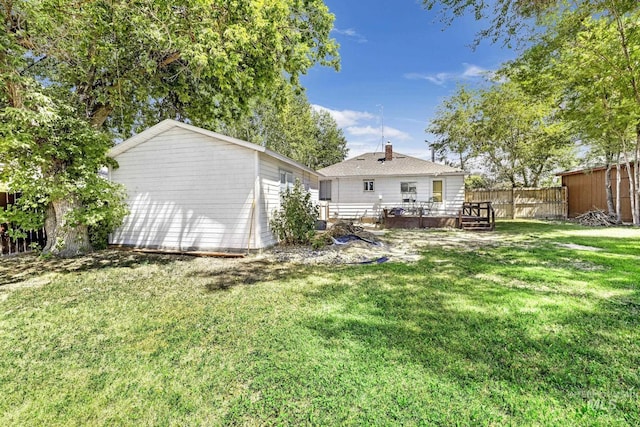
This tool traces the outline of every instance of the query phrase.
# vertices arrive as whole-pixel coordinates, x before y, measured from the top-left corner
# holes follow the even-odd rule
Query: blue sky
[[[469,17],[457,19],[448,27],[439,22],[437,12],[424,10],[419,0],[324,0],[336,18],[332,35],[340,45],[341,71],[317,66],[301,79],[310,102],[316,108],[328,109],[343,130],[348,142],[349,158],[365,152],[380,150],[382,138],[381,127],[384,122],[384,141],[391,140],[395,151],[429,160],[431,156],[425,140],[433,138],[424,131],[440,102],[455,91],[457,83],[473,85],[481,82],[481,74],[496,69],[505,61],[515,57],[514,51],[484,41],[475,51],[470,47],[477,32],[484,26]]]

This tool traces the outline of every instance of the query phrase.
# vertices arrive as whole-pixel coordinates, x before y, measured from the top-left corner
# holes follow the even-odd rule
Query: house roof
[[[599,171],[606,170],[608,166],[604,165],[600,165],[598,166],[590,167],[574,170],[564,171],[556,173],[556,176],[565,176],[583,174],[587,174]],[[633,167],[635,165],[635,161],[630,161],[630,165]],[[622,164],[621,167],[626,168],[626,164]]]
[[[372,153],[366,153],[346,160],[319,170],[318,172],[323,175],[329,177],[363,177],[417,175],[430,175],[434,176],[443,175],[464,175],[465,171],[445,165],[424,160],[399,153],[393,153],[391,161],[382,161],[385,156],[385,152],[376,152]]]
[[[154,137],[175,127],[181,128],[239,146],[262,153],[295,167],[305,170],[307,172],[319,175],[316,171],[306,166],[276,152],[259,145],[235,138],[171,119],[166,119],[159,123],[130,138],[111,148],[107,156],[114,158],[123,153]]]

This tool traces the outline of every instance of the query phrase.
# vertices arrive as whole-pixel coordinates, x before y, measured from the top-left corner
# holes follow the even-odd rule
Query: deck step
[[[462,229],[467,230],[472,230],[481,231],[492,230],[493,228],[492,224],[490,223],[463,223],[462,225]]]

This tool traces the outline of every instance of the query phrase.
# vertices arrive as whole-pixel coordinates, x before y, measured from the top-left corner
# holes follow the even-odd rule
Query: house
[[[118,162],[119,168],[109,170],[109,179],[125,186],[130,213],[119,228],[109,237],[112,244],[145,248],[190,251],[242,251],[266,248],[276,243],[268,224],[272,212],[280,208],[280,194],[282,189],[291,186],[298,178],[317,202],[319,177],[316,172],[284,156],[254,144],[173,120],[165,120],[112,148],[108,155]]]
[[[320,202],[323,207],[321,211],[326,218],[347,218],[374,217],[381,214],[382,209],[398,207],[410,210],[426,206],[430,215],[455,215],[464,203],[465,191],[464,182],[465,172],[456,168],[393,152],[392,144],[386,144],[384,153],[366,153],[322,169],[318,171],[322,176],[320,180]]]
[[[567,188],[568,214],[568,218],[574,218],[584,213],[594,209],[599,209],[607,211],[607,205],[605,183],[606,166],[596,167],[595,168],[561,172],[557,174],[562,179],[562,186]],[[620,193],[621,203],[621,219],[625,222],[633,222],[631,208],[629,186],[629,179],[626,166],[621,167],[621,189]],[[616,190],[617,172],[614,167],[611,174],[613,198],[615,204],[616,196]],[[632,175],[634,167],[632,166]]]

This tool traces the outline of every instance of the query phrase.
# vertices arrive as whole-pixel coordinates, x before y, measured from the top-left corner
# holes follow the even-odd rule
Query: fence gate
[[[491,202],[497,218],[509,218],[514,219],[518,218],[541,219],[566,219],[568,215],[568,206],[567,191],[566,187],[552,187],[548,188],[516,188],[504,190],[467,190],[465,194],[465,202]]]

